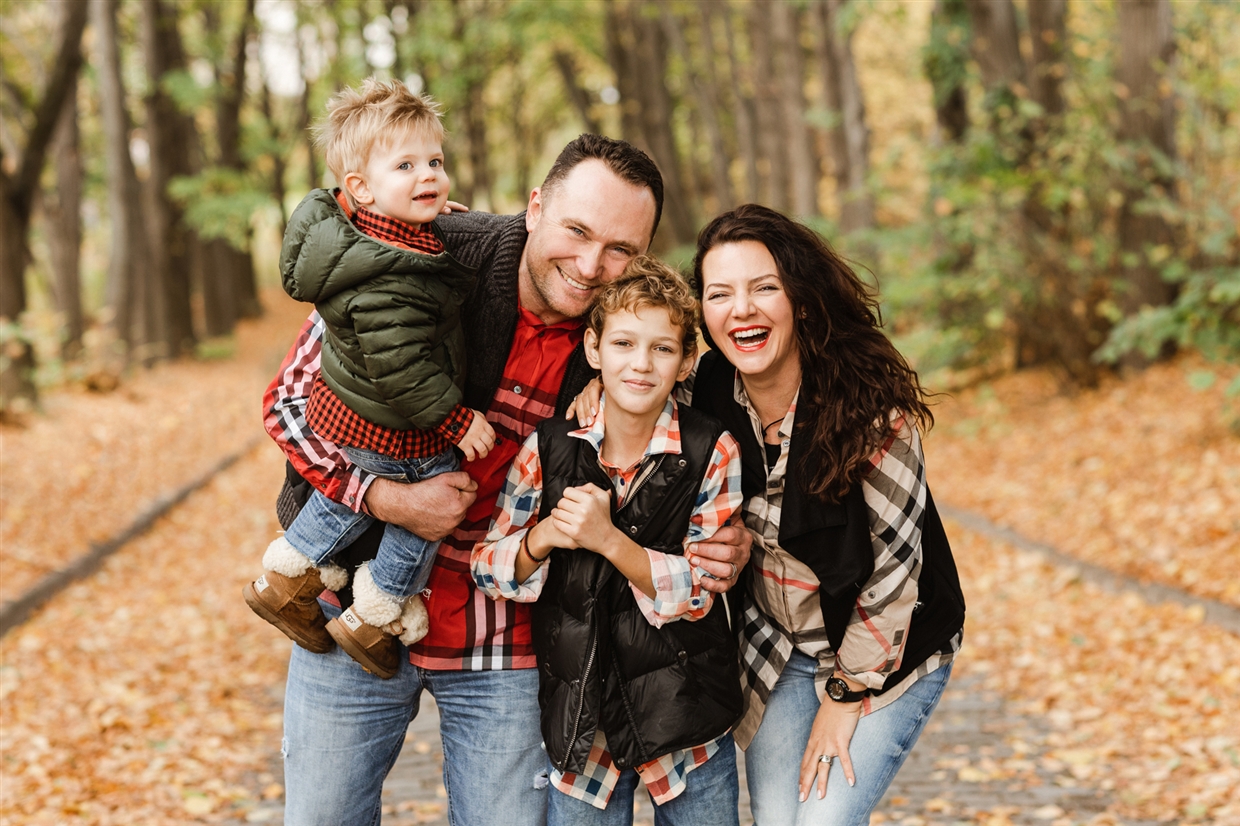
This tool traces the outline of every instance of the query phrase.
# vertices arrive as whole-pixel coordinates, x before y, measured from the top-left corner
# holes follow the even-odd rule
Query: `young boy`
[[[286,231],[281,256],[282,284],[293,298],[314,303],[326,326],[320,378],[311,392],[305,417],[316,433],[343,446],[352,462],[377,476],[412,482],[459,469],[455,446],[470,460],[488,454],[496,435],[481,413],[461,406],[465,347],[458,313],[474,275],[447,253],[431,222],[445,206],[449,189],[442,148],[443,129],[435,102],[411,93],[402,83],[368,79],[359,90],[347,89],[329,101],[327,120],[319,127],[318,142],[342,190],[315,190],[295,209]],[[336,642],[367,670],[386,680],[400,667],[395,635],[409,645],[426,634],[426,610],[416,592],[424,588],[438,545],[389,523],[375,559],[361,567],[353,579],[354,604],[328,624],[315,598],[325,587],[336,591],[347,583],[347,573],[329,560],[364,532],[373,520],[316,492],[284,535],[271,543],[262,559],[266,572],[243,590],[251,609],[306,649],[323,654]]]
[[[712,594],[699,586],[705,572],[691,566],[683,552],[687,543],[708,539],[741,505],[739,447],[717,422],[672,400],[674,386],[688,375],[695,361],[697,303],[682,277],[651,257],[638,257],[618,280],[603,288],[586,322],[586,359],[601,372],[603,394],[592,426],[550,419],[539,426],[522,447],[507,478],[487,540],[475,549],[471,561],[476,584],[491,596],[533,603],[533,635],[539,668],[542,730],[552,766],[548,824],[632,821],[633,794],[640,778],[660,811],[660,823],[737,824],[735,755],[730,730],[742,710],[736,650],[725,607],[712,610]]]

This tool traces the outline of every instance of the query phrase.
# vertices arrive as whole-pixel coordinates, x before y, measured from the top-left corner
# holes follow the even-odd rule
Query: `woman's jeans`
[[[820,703],[813,683],[818,663],[795,649],[770,697],[759,729],[744,756],[751,807],[757,826],[864,826],[916,741],[939,700],[950,675],[951,663],[917,680],[899,699],[859,720],[849,748],[857,785],[849,787],[840,760],[836,759],[829,770],[826,798],[819,800],[816,783],[804,803],[798,802],[800,765]]]
[[[444,758],[443,781],[447,792],[448,822],[453,826],[543,826],[546,815],[548,774],[539,721],[537,668],[493,671],[436,671],[412,666],[403,647],[397,676],[387,681],[368,673],[338,647],[326,654],[313,654],[293,644],[284,699],[285,826],[373,826],[380,822],[382,783],[399,756],[410,721],[417,715],[423,690],[430,692],[438,706]],[[339,615],[340,608],[319,601],[328,618]]]
[[[294,549],[306,556],[317,566],[330,559],[339,551],[351,545],[375,521],[372,517],[329,499],[316,490],[286,532],[284,537]],[[386,524],[376,556],[368,565],[374,584],[386,594],[403,600],[425,587],[439,545],[393,524]],[[397,460],[369,450],[345,448],[352,463],[379,477],[409,483],[417,482],[459,469],[459,462],[453,449],[428,457]]]
[[[739,793],[735,743],[730,733],[721,741],[719,750],[709,760],[686,775],[686,787],[678,797],[654,807],[654,826],[737,826]],[[547,826],[632,826],[634,813],[634,795],[644,787],[636,770],[630,769],[621,772],[606,808],[600,809],[551,787],[548,806]]]

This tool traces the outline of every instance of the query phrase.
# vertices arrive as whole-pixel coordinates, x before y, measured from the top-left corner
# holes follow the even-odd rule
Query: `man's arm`
[[[377,478],[352,464],[339,446],[316,435],[305,421],[305,410],[313,384],[319,373],[324,325],[316,311],[307,320],[264,397],[264,426],[301,477],[329,498],[357,510],[365,506],[369,513],[382,521],[400,525],[426,539],[438,540],[450,533],[461,520],[474,498],[475,483],[463,472],[443,474],[422,482],[407,484]]]

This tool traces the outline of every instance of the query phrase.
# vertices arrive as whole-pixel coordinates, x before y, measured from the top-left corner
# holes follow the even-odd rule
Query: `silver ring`
[[[732,579],[736,577],[738,570],[737,566],[733,561],[728,563],[731,567],[731,571],[727,579]]]
[[[818,763],[825,763],[831,765],[833,761],[834,757],[829,755],[823,754],[818,759]]]

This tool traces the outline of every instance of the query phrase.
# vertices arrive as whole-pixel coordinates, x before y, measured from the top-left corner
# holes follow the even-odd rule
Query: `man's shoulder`
[[[499,245],[503,242],[524,244],[525,232],[524,213],[513,215],[495,215],[488,212],[470,212],[439,216],[434,222],[442,233],[445,244],[454,257],[467,265],[478,266],[482,261],[491,256]]]

